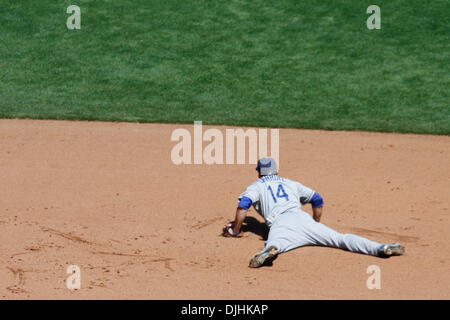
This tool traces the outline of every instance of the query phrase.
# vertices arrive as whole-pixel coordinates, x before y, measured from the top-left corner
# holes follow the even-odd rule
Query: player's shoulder
[[[262,183],[260,180],[261,179],[259,179],[254,181],[246,188],[250,189],[254,189],[259,187]]]
[[[287,178],[282,178],[284,179],[284,183],[292,188],[296,190],[300,190],[300,191],[304,192],[309,190],[309,188],[304,185],[300,182],[299,181]]]

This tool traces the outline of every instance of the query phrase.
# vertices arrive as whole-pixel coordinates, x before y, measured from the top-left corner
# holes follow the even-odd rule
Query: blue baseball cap
[[[266,175],[270,175],[277,174],[277,165],[275,159],[271,158],[262,158],[258,160],[258,161],[256,169],[259,173],[259,174],[263,176]]]

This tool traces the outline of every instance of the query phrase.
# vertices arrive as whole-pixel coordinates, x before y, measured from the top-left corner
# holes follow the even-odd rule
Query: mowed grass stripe
[[[223,124],[227,125],[425,133],[449,135],[450,131],[449,84],[449,1],[380,1],[382,30],[368,30],[366,24],[368,3],[364,1],[226,1],[102,1],[76,1],[81,10],[81,30],[67,30],[66,25],[68,1],[18,1],[5,0],[0,8],[0,117],[178,123],[191,123],[195,120],[202,120],[204,124]]]

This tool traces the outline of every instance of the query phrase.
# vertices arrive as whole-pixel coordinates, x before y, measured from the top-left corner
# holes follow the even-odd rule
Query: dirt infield
[[[252,210],[249,229],[243,239],[226,239],[219,236],[222,225],[233,218],[238,196],[256,177],[253,165],[173,165],[170,156],[174,142],[169,141],[173,129],[182,127],[191,130],[193,126],[145,124],[54,121],[0,120],[0,298],[5,299],[346,299],[450,299],[449,252],[450,137],[443,136],[410,135],[352,132],[331,132],[307,130],[280,129],[280,174],[299,181],[316,190],[324,197],[325,205],[322,222],[338,231],[358,234],[380,242],[400,242],[406,246],[406,256],[382,259],[329,248],[315,247],[300,248],[280,255],[271,267],[248,269],[249,257],[263,247],[261,218]],[[71,291],[66,288],[66,270],[69,265],[78,265],[81,270],[81,290]],[[378,265],[381,271],[381,289],[368,290],[366,283],[369,276],[366,272],[369,265]]]

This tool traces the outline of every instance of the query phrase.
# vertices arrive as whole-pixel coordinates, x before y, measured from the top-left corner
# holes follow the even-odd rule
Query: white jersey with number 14
[[[316,191],[304,186],[300,183],[277,175],[270,175],[268,176],[263,176],[253,183],[239,196],[239,200],[244,197],[250,198],[255,209],[265,220],[267,225],[270,227],[278,215],[292,209],[297,209],[301,210],[301,205],[309,202]]]

